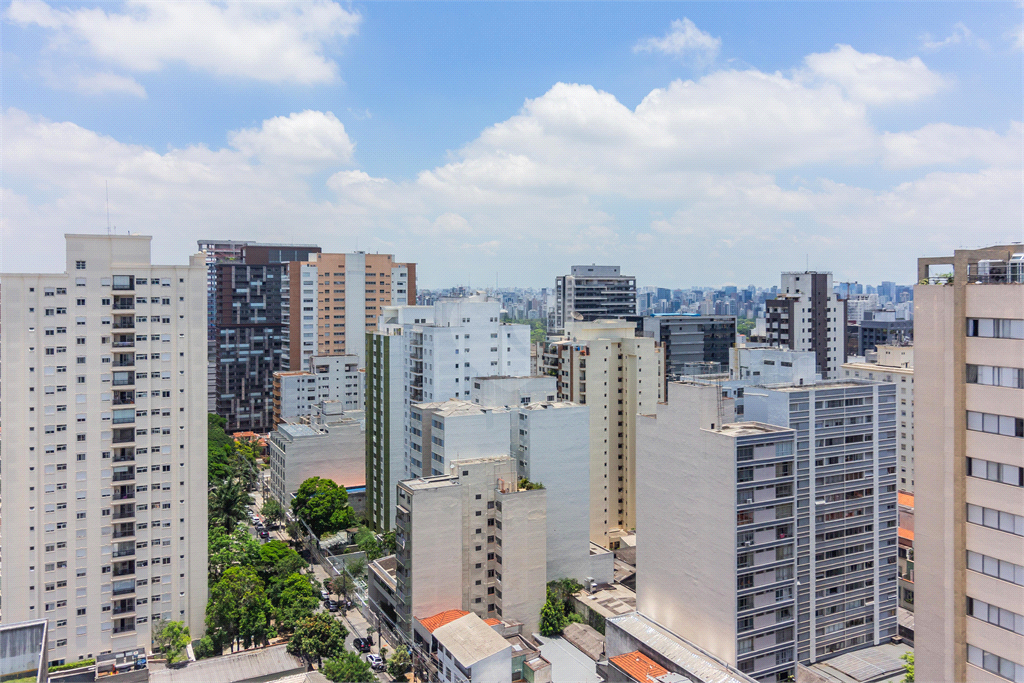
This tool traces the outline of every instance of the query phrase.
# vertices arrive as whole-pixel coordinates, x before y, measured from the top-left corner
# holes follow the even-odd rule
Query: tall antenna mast
[[[106,212],[107,224],[107,234],[108,236],[112,235],[112,230],[110,221],[109,210],[109,192],[108,181],[105,181]]]

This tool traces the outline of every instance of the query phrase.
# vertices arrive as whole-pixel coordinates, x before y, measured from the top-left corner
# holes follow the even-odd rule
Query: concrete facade
[[[662,348],[651,337],[636,338],[633,322],[602,320],[588,323],[569,323],[567,338],[550,344],[544,358],[545,373],[556,377],[559,400],[587,405],[590,411],[590,481],[591,541],[605,548],[612,547],[635,526],[636,418],[642,414],[653,414],[655,405],[663,396],[664,361]]]
[[[49,659],[72,661],[104,653],[149,648],[151,623],[159,619],[182,620],[197,638],[203,634],[207,590],[206,262],[202,254],[192,256],[188,265],[152,265],[149,236],[67,235],[65,274],[3,274],[2,343],[3,391],[3,541],[5,557],[1,582],[4,622],[51,619]]]
[[[570,275],[556,277],[555,294],[555,306],[549,324],[550,333],[563,333],[567,324],[575,320],[573,313],[579,314],[582,321],[588,321],[637,315],[637,294],[635,277],[621,275],[619,266],[591,266],[572,266]]]
[[[1021,246],[1010,245],[978,250],[956,250],[952,256],[919,259],[918,284],[914,291],[917,465],[915,492],[915,643],[918,654],[916,676],[921,680],[999,681],[1024,678],[1024,519],[1020,518],[1024,505],[1024,385],[1021,381],[1024,353],[1024,285],[990,277],[979,267],[982,261],[1009,261]],[[952,277],[931,278],[930,265],[947,272],[952,264]]]
[[[643,319],[643,335],[652,337],[665,348],[665,378],[686,374],[685,366],[689,363],[718,363],[723,371],[729,370],[731,359],[730,350],[736,342],[736,316],[707,316],[676,314],[649,315]]]
[[[525,633],[534,633],[539,627],[539,614],[546,597],[546,490],[518,490],[515,461],[507,457],[467,459],[451,463],[449,475],[405,480],[397,484],[397,575],[398,627],[411,638],[414,621],[455,607],[471,611],[482,617],[522,622]]]
[[[530,326],[500,323],[500,303],[482,295],[438,301],[434,306],[385,307],[379,319],[379,330],[368,335],[367,344],[371,351],[368,359],[365,403],[370,427],[367,433],[367,516],[378,529],[389,529],[394,521],[394,508],[385,504],[384,488],[406,478],[431,475],[431,464],[410,448],[410,407],[414,403],[470,398],[472,382],[475,378],[500,374],[523,376],[529,372],[530,346]]]
[[[292,422],[312,414],[314,406],[320,401],[329,401],[341,404],[344,410],[363,410],[363,402],[365,373],[360,371],[359,358],[353,355],[321,356],[315,355],[307,358],[308,368],[304,371],[275,372],[273,383],[273,419],[275,425],[285,421]]]
[[[363,411],[345,411],[339,403],[325,401],[316,405],[312,417],[303,423],[283,423],[278,425],[268,440],[268,452],[270,464],[270,492],[286,509],[290,509],[292,497],[305,480],[314,476],[329,479],[346,488],[365,486],[365,424]]]
[[[733,423],[732,401],[719,402],[716,385],[688,385],[670,382],[668,402],[658,405],[657,415],[639,418],[641,452],[638,459],[637,612],[758,680],[773,680],[796,672],[796,587],[795,496],[795,430],[754,422]]]
[[[832,274],[808,271],[782,273],[780,293],[777,298],[766,301],[766,335],[769,343],[800,351],[814,350],[816,361],[816,370],[826,379],[839,377],[839,367],[845,361],[846,319],[845,301],[839,299],[833,289]]]
[[[347,253],[320,253],[311,255],[309,259],[290,271],[290,304],[294,321],[290,329],[290,367],[307,368],[311,356],[355,355],[358,359],[358,368],[366,367],[365,334],[376,329],[378,317],[385,306],[400,305],[416,305],[416,264],[396,262],[392,254]]]

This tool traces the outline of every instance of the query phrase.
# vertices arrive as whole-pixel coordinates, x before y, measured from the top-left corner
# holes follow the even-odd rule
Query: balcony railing
[[[134,526],[130,529],[115,529],[112,536],[115,539],[133,537],[137,534],[136,533]]]
[[[115,510],[111,517],[115,520],[130,519],[134,519],[135,515],[134,505],[131,510]]]
[[[112,552],[112,557],[116,558],[121,557],[125,557],[134,556],[136,549],[133,547],[129,549],[120,550]]]
[[[113,473],[112,480],[114,482],[131,481],[135,481],[135,474],[134,470],[129,472],[117,472]]]
[[[113,329],[135,329],[135,322],[134,317],[131,318],[121,318],[117,320],[113,323]]]
[[[128,632],[132,632],[136,631],[134,622],[130,624],[120,625],[115,625],[113,629],[113,634],[115,635]]]

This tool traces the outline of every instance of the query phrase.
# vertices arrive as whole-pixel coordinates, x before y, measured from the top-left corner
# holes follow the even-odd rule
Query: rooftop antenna
[[[107,229],[107,236],[113,235],[110,221],[109,210],[109,190],[108,181],[105,180],[105,187],[106,207]]]

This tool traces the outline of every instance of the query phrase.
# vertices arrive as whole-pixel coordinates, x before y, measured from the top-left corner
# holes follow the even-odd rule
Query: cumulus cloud
[[[721,40],[697,28],[695,24],[687,17],[680,20],[672,20],[669,32],[661,38],[651,37],[640,40],[633,48],[633,52],[656,52],[688,59],[699,65],[705,65],[714,61],[721,47]]]
[[[977,37],[967,26],[960,22],[954,25],[952,33],[944,39],[935,39],[928,33],[924,34],[921,38],[922,47],[927,50],[938,50],[955,45],[975,45],[982,49],[987,50],[989,46],[986,41]]]
[[[51,48],[60,53],[83,54],[132,72],[153,72],[172,64],[184,64],[197,71],[204,71],[223,77],[238,77],[276,83],[289,82],[312,84],[334,81],[338,75],[337,64],[323,54],[330,41],[347,38],[357,31],[361,16],[329,0],[272,3],[198,0],[190,2],[164,2],[156,0],[128,0],[121,12],[95,8],[55,9],[41,0],[13,0],[7,11],[7,19],[22,26],[36,25],[52,32]]]
[[[332,112],[307,111],[277,117],[264,121],[259,129],[245,129],[229,133],[230,144],[248,157],[257,157],[265,163],[290,163],[321,166],[332,163],[347,162],[351,160],[354,147],[345,130],[344,126]]]
[[[584,84],[558,83],[454,152],[449,161],[403,181],[374,175],[353,165],[354,143],[333,113],[308,111],[279,116],[228,134],[229,145],[219,150],[195,145],[159,151],[122,142],[69,122],[47,121],[13,109],[4,113],[4,265],[39,268],[63,232],[103,228],[103,182],[109,180],[114,224],[151,234],[168,261],[181,261],[210,232],[279,242],[296,235],[332,250],[377,249],[419,262],[422,287],[492,279],[496,270],[505,284],[514,264],[517,283],[547,284],[571,262],[609,258],[653,282],[777,281],[779,269],[803,266],[803,254],[818,255],[821,268],[852,268],[857,279],[913,278],[913,259],[922,252],[955,247],[968,226],[978,242],[1019,239],[1024,182],[1019,162],[1023,126],[1015,121],[1002,132],[936,122],[911,131],[878,131],[871,122],[862,83],[848,86],[803,68],[789,74],[726,70],[653,90],[633,109],[612,94]],[[876,80],[870,100],[895,101],[876,93],[882,86],[903,87],[902,79]],[[914,70],[912,59],[882,65]],[[683,258],[690,264],[686,277],[678,275]],[[784,261],[792,253],[801,255],[798,264]]]
[[[1024,23],[1011,29],[1004,34],[1004,37],[1012,42],[1014,49],[1024,51]]]
[[[948,85],[944,77],[930,70],[918,56],[901,61],[888,56],[859,52],[848,45],[837,45],[833,51],[808,55],[805,59],[806,70],[804,74],[837,84],[843,88],[852,100],[872,105],[885,105],[915,101],[936,94]]]

